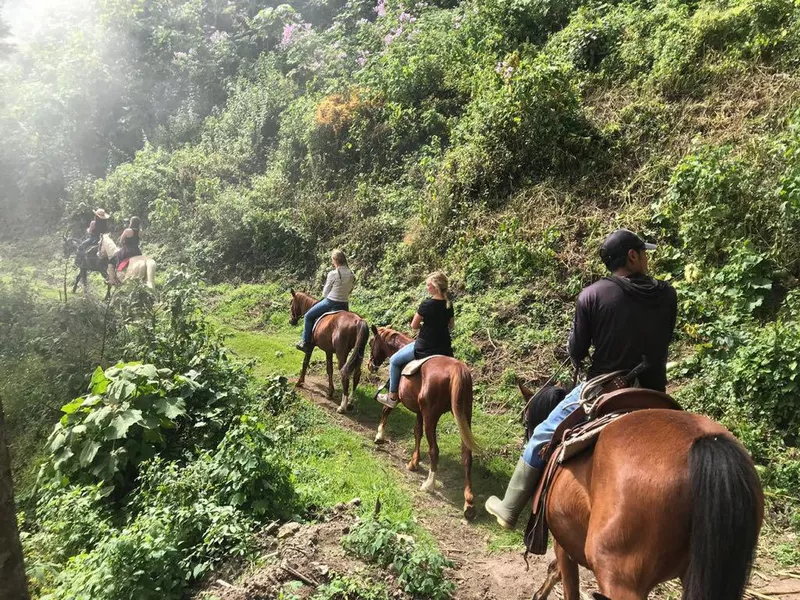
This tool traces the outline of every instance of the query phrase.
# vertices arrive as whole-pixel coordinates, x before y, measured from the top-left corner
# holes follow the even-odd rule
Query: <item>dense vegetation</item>
[[[428,270],[441,267],[451,275],[457,300],[456,354],[475,367],[484,406],[514,402],[513,375],[545,379],[560,360],[574,300],[580,288],[602,273],[595,249],[612,227],[625,224],[661,242],[652,267],[679,290],[679,330],[670,373],[681,402],[725,422],[754,454],[770,494],[773,522],[800,527],[793,501],[800,484],[800,111],[797,94],[800,59],[800,10],[791,0],[419,0],[293,0],[285,4],[247,0],[83,0],[53,9],[46,27],[20,37],[0,65],[0,179],[0,237],[26,247],[33,234],[85,227],[92,206],[103,206],[121,218],[136,214],[145,220],[145,249],[163,265],[186,263],[212,281],[264,280],[315,285],[330,247],[342,246],[359,274],[357,309],[379,325],[407,323]],[[245,385],[226,366],[224,387],[197,381],[184,357],[171,357],[173,331],[165,313],[156,319],[136,314],[164,343],[115,336],[105,356],[155,365],[124,365],[95,375],[99,391],[81,399],[50,443],[53,473],[72,482],[76,464],[97,469],[94,491],[73,492],[89,507],[101,491],[125,500],[135,473],[152,504],[131,503],[131,530],[172,527],[189,541],[197,534],[178,516],[164,526],[158,503],[187,501],[180,490],[160,489],[160,473],[185,458],[170,453],[171,447],[194,453],[185,484],[220,465],[230,435],[261,437],[236,412],[215,414],[214,394]],[[82,394],[105,336],[76,322],[98,322],[102,308],[87,301],[53,309],[32,302],[33,290],[0,301],[0,325],[20,334],[2,336],[3,358],[18,375],[3,386],[36,386],[53,409]],[[107,429],[77,427],[107,405],[108,389],[133,390],[107,415],[132,446],[120,458],[108,453]],[[203,495],[212,514],[239,492],[210,486]],[[154,414],[136,413],[139,393],[159,398]],[[162,468],[137,473],[141,461],[164,452]],[[121,552],[128,540],[112,536],[102,552]],[[72,347],[77,334],[83,341],[64,363],[57,348]],[[34,315],[34,328],[14,321],[25,310]],[[205,420],[200,430],[163,423]],[[58,585],[90,585],[64,574]],[[188,558],[178,550],[170,559],[185,569]],[[49,429],[54,414],[41,413],[39,427]],[[44,498],[43,510],[58,511],[59,501]],[[95,531],[112,518],[97,512]],[[262,468],[282,470],[280,460]]]

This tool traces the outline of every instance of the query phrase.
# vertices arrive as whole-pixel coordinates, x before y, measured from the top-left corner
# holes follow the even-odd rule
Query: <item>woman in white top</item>
[[[312,344],[312,335],[314,324],[319,317],[325,313],[340,310],[349,310],[349,297],[355,284],[355,277],[349,267],[344,253],[337,249],[332,252],[331,257],[333,269],[327,275],[323,291],[323,298],[308,310],[304,317],[304,327],[301,341],[295,346],[300,350],[306,352]]]

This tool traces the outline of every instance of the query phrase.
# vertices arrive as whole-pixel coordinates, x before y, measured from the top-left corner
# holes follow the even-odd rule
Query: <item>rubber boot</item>
[[[524,459],[520,458],[505,493],[505,497],[501,500],[495,496],[491,496],[486,502],[485,507],[488,513],[496,517],[498,523],[506,529],[514,529],[521,513],[531,500],[540,477],[541,471],[527,464]]]

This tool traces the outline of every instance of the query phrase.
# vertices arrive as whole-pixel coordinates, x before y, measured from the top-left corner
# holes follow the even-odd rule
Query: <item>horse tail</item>
[[[349,377],[355,369],[358,364],[359,367],[363,359],[365,350],[369,336],[369,327],[364,319],[360,319],[357,325],[358,330],[355,345],[342,371],[343,376]]]
[[[451,407],[462,441],[471,452],[476,452],[480,449],[472,433],[470,424],[472,415],[473,395],[472,377],[470,371],[465,365],[459,363],[451,369],[450,376]]]
[[[748,581],[763,517],[763,497],[759,480],[751,459],[742,446],[732,437],[725,435],[706,435],[695,440],[689,452],[689,466],[692,495],[689,566],[683,579],[683,600],[741,600]]]

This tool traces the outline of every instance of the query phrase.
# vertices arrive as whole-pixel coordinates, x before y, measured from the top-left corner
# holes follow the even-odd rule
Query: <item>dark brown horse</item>
[[[548,577],[533,599],[544,600],[559,578],[564,586],[564,600],[580,600],[578,564],[593,571],[602,595],[613,600],[643,600],[657,584],[675,578],[682,578],[684,600],[740,600],[746,587],[763,517],[763,494],[753,462],[741,444],[723,426],[703,416],[675,410],[641,410],[620,418],[602,431],[594,448],[565,463],[555,477],[546,501],[546,514],[554,539],[556,559],[550,566]],[[527,401],[533,392],[520,385]]]
[[[108,261],[100,258],[97,253],[97,245],[94,245],[93,251],[88,251],[81,253],[76,252],[82,240],[63,236],[63,255],[66,260],[72,253],[76,254],[75,265],[79,268],[79,272],[75,280],[71,291],[75,293],[80,282],[86,290],[87,287],[87,274],[92,271],[100,273],[104,280],[107,280],[107,272]]]
[[[412,457],[406,468],[414,472],[418,468],[421,438],[424,430],[429,446],[430,468],[428,477],[421,487],[422,491],[434,491],[439,451],[436,435],[436,427],[441,416],[452,410],[462,441],[462,460],[465,476],[464,501],[464,517],[471,521],[475,516],[474,498],[471,487],[472,452],[478,449],[471,430],[471,424],[473,397],[472,378],[468,367],[462,362],[446,356],[440,356],[428,360],[417,373],[409,377],[403,376],[399,388],[399,400],[417,416],[414,433],[415,445]],[[371,352],[369,363],[370,370],[376,371],[383,362],[413,340],[403,334],[388,328],[372,326],[373,337],[370,343]],[[384,432],[387,418],[392,409],[385,406],[375,441],[380,444],[384,439]]]
[[[320,317],[313,332],[312,345],[305,355],[300,376],[296,384],[297,388],[303,386],[314,345],[320,347],[326,354],[326,365],[329,384],[327,398],[333,401],[334,394],[333,371],[333,355],[336,355],[343,388],[342,401],[336,412],[342,413],[352,406],[352,400],[360,379],[365,349],[369,336],[369,329],[365,320],[351,312],[344,311]],[[307,294],[291,290],[292,298],[290,308],[291,315],[290,323],[295,326],[299,320],[318,301]],[[349,389],[351,375],[353,383],[352,396]]]

